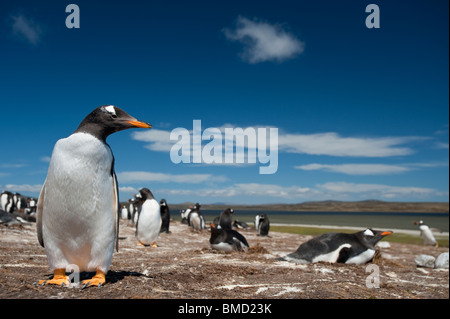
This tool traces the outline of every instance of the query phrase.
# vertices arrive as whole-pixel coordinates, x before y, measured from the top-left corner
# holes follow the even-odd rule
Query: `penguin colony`
[[[169,207],[165,199],[157,201],[149,188],[143,188],[123,205],[119,207],[118,188],[114,167],[114,158],[111,148],[106,142],[106,138],[113,133],[132,128],[151,128],[150,124],[140,121],[114,105],[103,105],[92,111],[69,137],[60,139],[55,145],[49,166],[47,177],[38,198],[24,198],[21,194],[5,191],[0,194],[0,223],[11,220],[13,213],[21,212],[32,221],[36,221],[38,240],[45,250],[50,267],[54,274],[51,280],[40,280],[39,284],[70,285],[70,280],[66,273],[66,267],[72,264],[78,265],[80,271],[96,271],[95,277],[83,281],[83,288],[94,286],[102,286],[111,263],[114,249],[118,250],[119,219],[129,220],[136,228],[136,245],[156,247],[160,232],[170,233],[169,227],[171,218]],[[334,263],[360,264],[369,262],[374,258],[376,242],[393,232],[367,229],[353,234],[329,233],[321,235],[301,244],[296,251],[278,259],[302,263],[312,263],[322,261]],[[247,251],[250,246],[245,237],[235,229],[244,230],[251,228],[246,223],[232,218],[235,212],[232,208],[227,208],[209,226],[211,234],[209,242],[212,249],[225,252],[236,251]],[[201,204],[196,204],[180,212],[182,223],[198,232],[207,229],[205,219],[201,211]],[[270,222],[266,213],[257,213],[254,223],[258,236],[269,236]],[[438,246],[429,227],[421,221],[418,224],[425,244]]]

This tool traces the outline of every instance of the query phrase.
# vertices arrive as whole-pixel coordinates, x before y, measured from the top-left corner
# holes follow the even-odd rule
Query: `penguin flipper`
[[[40,193],[37,205],[36,218],[37,235],[38,239],[39,242],[42,247],[45,247],[44,244],[42,229],[42,225],[43,213],[44,213],[43,209],[45,192],[45,181],[44,183]]]
[[[118,246],[119,232],[119,204],[118,189],[118,185],[117,178],[115,172],[112,172],[113,178],[113,207],[115,226],[114,232],[116,252],[118,252],[119,248]]]

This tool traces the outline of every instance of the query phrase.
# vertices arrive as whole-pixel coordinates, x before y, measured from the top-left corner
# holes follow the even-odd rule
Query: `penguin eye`
[[[111,114],[111,118],[116,119],[118,116],[115,114]]]

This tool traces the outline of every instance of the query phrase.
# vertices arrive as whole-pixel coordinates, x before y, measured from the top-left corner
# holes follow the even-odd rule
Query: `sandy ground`
[[[322,263],[301,265],[275,259],[293,251],[303,242],[311,238],[307,236],[271,232],[269,237],[258,237],[254,229],[241,231],[252,247],[247,253],[221,253],[209,249],[209,230],[198,232],[181,223],[171,223],[171,234],[160,234],[157,248],[137,247],[133,227],[127,225],[127,221],[121,221],[119,252],[114,254],[112,265],[106,278],[108,282],[101,288],[94,287],[82,290],[78,287],[40,286],[35,283],[39,280],[51,278],[44,250],[38,243],[34,223],[15,226],[0,225],[0,299],[34,298],[47,299],[59,298],[72,299],[98,298],[219,299],[276,299],[280,298],[345,299],[364,299],[368,298],[383,299],[424,299],[449,298],[449,271],[426,268],[417,268],[413,258],[419,254],[428,254],[436,257],[449,248],[436,248],[423,246],[391,243],[391,247],[380,249],[381,255],[370,265],[349,265]],[[376,288],[376,281],[372,278],[379,278],[379,288]],[[93,274],[81,274],[82,279]]]

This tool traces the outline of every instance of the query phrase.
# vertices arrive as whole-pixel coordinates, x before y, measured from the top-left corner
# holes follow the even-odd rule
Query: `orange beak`
[[[381,236],[386,236],[392,234],[392,231],[386,231],[382,233],[381,232]]]
[[[136,127],[141,128],[152,128],[152,125],[144,122],[138,121],[137,120],[135,121],[131,120],[133,121],[125,121],[128,123]]]

